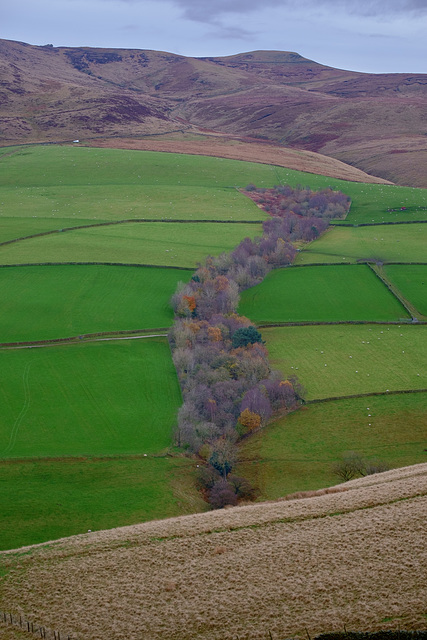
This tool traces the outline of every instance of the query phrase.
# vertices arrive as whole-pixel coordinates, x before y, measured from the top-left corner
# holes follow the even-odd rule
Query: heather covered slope
[[[427,514],[427,463],[355,480],[302,499],[285,500],[177,518],[79,536],[0,555],[1,575],[0,609],[16,614],[76,638],[92,640],[108,637],[134,639],[143,637],[184,639],[267,638],[305,637],[328,631],[395,629],[424,629],[426,624],[425,589],[427,574],[427,557],[425,545],[425,522]]]
[[[416,186],[427,186],[424,167],[427,158],[426,125],[427,74],[366,74],[330,68],[291,52],[256,51],[223,58],[191,58],[157,51],[36,46],[0,39],[0,71],[2,82],[0,89],[2,126],[0,144],[5,144],[111,137],[137,137],[176,132],[204,132],[269,141],[277,146],[317,152],[333,157],[394,182]]]

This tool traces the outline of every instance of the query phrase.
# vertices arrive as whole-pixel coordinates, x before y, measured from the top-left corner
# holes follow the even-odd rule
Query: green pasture
[[[14,548],[63,536],[203,510],[207,507],[194,488],[194,460],[168,456],[181,395],[166,338],[146,338],[0,350],[0,496],[2,507],[0,548]],[[111,262],[194,268],[208,256],[231,250],[246,236],[261,235],[261,224],[244,224],[268,217],[238,190],[251,182],[262,188],[282,184],[341,189],[353,199],[347,223],[427,220],[427,190],[348,182],[268,165],[199,156],[52,145],[3,148],[0,153],[0,242],[54,230],[61,232],[0,246],[0,264],[63,262]],[[156,329],[170,324],[173,317],[167,303],[179,280],[186,281],[192,272],[169,269],[79,265],[5,267],[0,269],[1,300],[0,341],[47,339],[103,331]],[[265,497],[336,483],[329,466],[344,450],[355,449],[365,455],[385,458],[396,466],[420,461],[425,443],[425,394],[323,403],[303,408],[246,441],[241,473],[259,483]],[[305,386],[307,399],[378,391],[427,388],[425,325],[382,325],[283,327],[262,330],[274,365],[289,376],[297,374]],[[271,273],[264,283],[243,294],[241,311],[257,322],[274,320],[255,316],[259,310],[268,309],[268,315],[312,320],[401,318],[404,312],[366,265],[279,270]],[[364,228],[335,227],[298,256],[297,262],[356,262],[359,258],[409,262],[425,260],[425,225],[413,224]],[[415,305],[418,299],[408,285],[399,285],[397,272],[386,274]],[[130,223],[65,231],[71,227],[123,220]],[[413,277],[422,283],[422,270]],[[132,222],[152,218],[158,222]]]
[[[353,263],[359,260],[366,260],[386,262],[423,262],[426,258],[427,225],[421,224],[408,224],[406,225],[391,225],[364,227],[334,227],[329,229],[319,238],[310,244],[298,254],[295,260],[295,264],[325,263]]]
[[[37,266],[5,267],[0,269],[0,342],[32,341],[74,336],[89,333],[152,329],[171,326],[174,312],[168,303],[179,281],[188,281],[193,271],[147,267],[128,267],[101,265]]]
[[[45,145],[3,149],[0,159],[2,171],[0,181],[0,218],[25,218],[28,222],[28,231],[21,227],[13,237],[29,236],[37,220],[49,220],[50,228],[64,228],[80,224],[136,218],[174,219],[259,220],[268,216],[236,190],[252,182],[259,187],[270,187],[280,184],[308,186],[314,190],[329,187],[341,190],[352,197],[352,207],[346,223],[427,220],[427,190],[389,185],[374,185],[350,182],[275,166],[210,157],[155,152],[89,148],[73,146]],[[10,237],[0,236],[0,242]],[[392,213],[387,209],[398,209]]]
[[[295,267],[275,270],[269,273],[262,283],[242,292],[239,312],[257,324],[286,322],[315,321],[319,322],[330,321],[362,320],[383,321],[409,317],[405,309],[383,284],[367,265],[324,265],[326,266]]]
[[[47,457],[92,455],[139,454],[159,452],[170,446],[177,410],[181,403],[181,394],[166,338],[140,338],[56,346],[0,350],[0,458]]]
[[[76,225],[139,218],[153,219],[216,220],[261,220],[267,218],[267,214],[257,207],[252,201],[241,194],[237,189],[212,186],[174,185],[126,185],[113,183],[109,185],[102,184],[86,185],[60,185],[44,187],[0,187],[0,220],[5,217],[27,218],[28,224],[42,218],[56,224],[56,228],[71,227]]]
[[[56,232],[70,225],[67,220],[61,220],[44,218],[6,217],[0,216],[0,244],[6,242],[37,234],[52,232]],[[73,220],[73,225],[78,226],[87,225],[89,221],[80,219],[78,220]]]
[[[149,457],[78,458],[0,462],[0,497],[2,508],[2,525],[0,529],[0,550],[11,549],[72,535],[122,526],[185,514],[203,511],[207,506],[194,487],[194,461],[184,457],[174,458],[167,456],[147,456]]]
[[[308,400],[376,392],[416,389],[427,389],[427,325],[385,325],[365,324],[363,325],[330,325],[279,327],[262,329],[262,335],[268,349],[272,365],[283,372],[285,376],[297,375],[305,390],[304,398]]]
[[[347,182],[340,188],[352,198],[351,209],[345,221],[334,221],[334,224],[365,224],[393,222],[410,222],[427,220],[427,189],[389,185],[365,184]]]
[[[147,151],[93,148],[87,148],[79,146],[39,145],[18,148],[13,154],[2,158],[2,185],[12,187],[52,187],[65,186],[124,185],[149,185],[161,188],[165,186],[187,186],[224,188],[231,187],[245,187],[253,175],[261,187],[278,183],[290,170],[270,165],[212,157]],[[297,172],[291,172],[301,176],[308,175]]]
[[[383,268],[387,277],[399,290],[405,298],[411,302],[422,315],[427,316],[427,264],[422,265],[385,265]]]
[[[296,491],[310,490],[338,484],[341,480],[331,472],[331,466],[347,452],[354,451],[371,460],[378,459],[384,460],[392,468],[426,462],[427,437],[425,423],[427,404],[427,392],[363,398],[346,399],[310,405],[272,423],[262,431],[252,436],[242,444],[239,457],[242,461],[237,468],[237,473],[248,478],[261,489],[260,499],[274,499]]]
[[[246,236],[253,237],[261,233],[261,225],[254,224],[206,223],[155,223],[132,223],[83,229],[29,239],[0,247],[0,264],[12,264],[54,262],[120,262],[130,264],[160,265],[194,268],[209,255],[217,255],[224,251],[230,251]]]

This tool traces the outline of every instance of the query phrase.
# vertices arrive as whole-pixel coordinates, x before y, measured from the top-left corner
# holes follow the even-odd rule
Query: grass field
[[[181,403],[181,396],[166,337],[54,346],[50,347],[0,350],[1,402],[0,458],[43,457],[155,453],[167,448],[171,443],[171,436],[177,410]]]
[[[14,212],[14,216],[31,220],[41,218],[56,221],[57,227],[68,227],[77,224],[89,224],[98,222],[137,218],[207,220],[262,220],[268,215],[258,208],[249,200],[232,187],[227,188],[208,185],[202,186],[168,184],[160,186],[148,184],[144,185],[102,184],[84,185],[67,185],[22,187],[18,188],[4,187],[0,188],[0,216],[2,217]]]
[[[242,292],[239,312],[257,324],[266,323],[308,321],[378,320],[383,321],[409,317],[405,309],[386,288],[367,265],[325,266],[280,269],[270,272],[262,283]]]
[[[254,224],[200,223],[155,223],[134,223],[78,230],[30,239],[0,247],[0,264],[10,264],[78,261],[119,262],[137,264],[194,267],[209,255],[216,255],[233,248],[246,236],[253,237],[261,232],[261,225]]]
[[[149,456],[129,458],[58,458],[51,460],[39,460],[0,462],[0,492],[2,508],[2,525],[0,529],[0,549],[9,549],[79,533],[110,528],[203,510],[206,506],[194,488],[194,461],[184,458],[158,457]]]
[[[314,399],[375,392],[427,388],[427,371],[425,365],[427,354],[427,326],[403,325],[333,325],[331,326],[307,326],[266,328],[262,330],[262,335],[268,349],[273,366],[281,370],[287,376],[296,374],[306,390],[305,399]]]
[[[427,434],[425,427],[425,416],[427,405],[427,393],[347,399],[311,405],[276,421],[246,441],[240,451],[241,462],[237,468],[237,473],[249,478],[261,491],[261,499],[274,499],[292,492],[316,489],[336,484],[339,479],[332,472],[332,465],[347,452],[354,451],[371,460],[376,458],[386,461],[390,467],[400,467],[426,461]]]
[[[204,187],[209,186],[221,188],[246,186],[251,175],[254,175],[260,186],[267,186],[289,174],[297,176],[309,175],[270,165],[239,161],[213,157],[144,151],[134,151],[54,145],[19,148],[14,154],[1,159],[5,164],[2,181],[3,186],[18,187],[51,187],[55,189],[62,186],[101,185],[108,187],[112,185],[150,185],[159,188],[170,185]]]
[[[51,218],[30,218],[18,217],[0,217],[1,226],[0,227],[0,243],[6,242],[35,234],[57,231],[58,229],[68,226],[68,221],[64,220],[59,220]],[[75,226],[85,225],[89,221],[80,219],[72,221]]]
[[[166,339],[142,339],[16,350],[0,350],[0,457],[0,487],[3,513],[0,531],[0,547],[9,548],[70,534],[200,510],[206,507],[194,490],[194,460],[160,457],[171,445],[171,435],[181,397]],[[260,224],[194,223],[198,220],[255,221],[268,216],[236,190],[250,183],[269,188],[276,184],[309,185],[313,190],[331,186],[352,196],[351,223],[407,219],[426,220],[427,190],[357,184],[266,165],[209,157],[49,145],[10,149],[0,154],[0,242],[36,233],[96,223],[151,218],[159,222],[130,223],[63,232],[0,246],[0,264],[92,261],[194,267],[207,256],[230,250],[244,237],[261,234]],[[46,339],[99,331],[154,328],[170,325],[172,315],[167,303],[178,281],[188,279],[190,272],[167,269],[69,265],[2,268],[0,272],[2,315],[0,329],[1,341]],[[299,374],[310,398],[378,390],[427,387],[425,369],[425,327],[394,327],[366,326],[286,328],[262,331],[276,365],[288,375]],[[256,322],[256,308],[271,308],[281,319],[287,313],[290,320],[347,319],[392,319],[405,315],[365,265],[282,270],[272,273],[263,285],[267,292],[247,313]],[[423,260],[425,224],[388,227],[333,229],[299,257],[317,262],[353,262],[380,249],[388,260]],[[303,488],[325,476],[325,471],[313,465],[310,480],[307,461],[311,446],[308,438],[299,444],[303,467],[293,467],[301,481],[285,474],[291,488]],[[413,460],[410,448],[398,460]],[[277,468],[286,451],[277,449]],[[161,220],[188,220],[184,223],[166,223]],[[283,298],[278,299],[277,289],[283,287]],[[278,490],[272,475],[272,492]],[[263,289],[254,288],[247,296]]]
[[[427,264],[425,265],[384,265],[384,272],[391,282],[400,290],[404,297],[408,299],[417,309],[422,315],[427,316]]]
[[[0,305],[3,311],[0,317],[0,341],[7,342],[41,340],[98,332],[140,329],[152,329],[171,326],[174,312],[168,303],[179,281],[186,281],[190,278],[192,271],[168,269],[85,265],[64,265],[60,266],[38,266],[6,267],[0,269]]]
[[[268,216],[236,190],[252,182],[261,187],[271,187],[277,184],[307,185],[314,189],[331,186],[350,195],[353,203],[347,222],[353,223],[427,219],[427,190],[383,185],[371,185],[349,182],[269,165],[210,157],[140,151],[133,151],[49,145],[5,149],[1,157],[2,175],[0,182],[0,219],[4,218],[6,223],[0,233],[0,242],[38,232],[100,222],[138,218],[203,220],[259,220]],[[387,212],[388,208],[396,208],[396,212]],[[16,218],[16,229],[12,227]]]
[[[350,211],[345,221],[334,221],[334,224],[350,223],[355,224],[393,222],[410,222],[427,220],[427,189],[389,185],[377,185],[348,183],[340,188],[352,198],[352,203]]]
[[[297,255],[295,264],[323,263],[353,263],[360,259],[386,262],[390,261],[401,262],[422,262],[426,260],[425,242],[427,227],[423,224],[410,224],[406,225],[396,225],[354,228],[350,227],[333,227]]]

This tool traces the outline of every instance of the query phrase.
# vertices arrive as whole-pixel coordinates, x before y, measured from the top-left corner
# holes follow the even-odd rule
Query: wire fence
[[[0,620],[3,624],[13,626],[19,628],[23,631],[33,634],[38,637],[45,640],[77,640],[77,636],[73,634],[65,633],[56,629],[52,629],[36,623],[33,621],[27,620],[24,616],[3,611],[0,610]]]

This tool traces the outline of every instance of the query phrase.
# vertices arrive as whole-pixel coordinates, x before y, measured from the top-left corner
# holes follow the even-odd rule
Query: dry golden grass
[[[366,173],[350,165],[330,157],[309,151],[300,151],[272,144],[250,142],[231,136],[225,136],[220,134],[200,136],[195,136],[189,140],[187,136],[169,134],[161,137],[137,139],[129,138],[118,138],[96,139],[85,142],[88,146],[125,149],[159,151],[211,156],[277,165],[295,170],[323,175],[350,181],[379,184],[391,184],[386,180]]]
[[[383,628],[421,629],[426,627],[427,599],[427,551],[425,543],[425,525],[427,513],[427,463],[365,478],[339,486],[339,491],[296,500],[285,500],[194,515],[79,536],[0,555],[4,577],[1,584],[0,609],[4,609],[85,640],[110,639],[242,639],[283,638],[336,630],[376,630]]]
[[[28,634],[28,632],[19,628],[4,623],[0,621],[0,636],[1,640],[30,640],[32,636]]]

